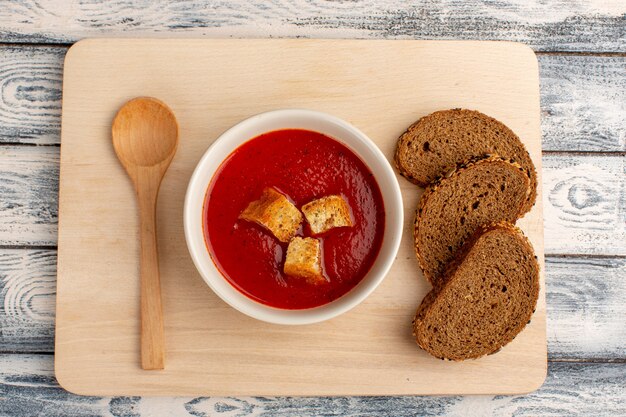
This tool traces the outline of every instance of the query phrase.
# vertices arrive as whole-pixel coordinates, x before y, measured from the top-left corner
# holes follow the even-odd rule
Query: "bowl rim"
[[[207,149],[198,162],[189,180],[184,201],[183,218],[185,238],[188,250],[195,266],[203,280],[219,298],[238,311],[250,317],[270,323],[293,325],[317,323],[336,317],[354,308],[367,298],[385,279],[397,255],[402,237],[404,213],[401,192],[397,177],[388,160],[374,142],[355,126],[333,115],[313,110],[289,108],[263,112],[244,119],[220,134]],[[381,190],[385,212],[385,223],[383,240],[376,259],[368,272],[362,280],[344,295],[328,303],[313,308],[292,310],[273,307],[252,299],[241,292],[232,285],[219,269],[206,246],[203,221],[200,222],[200,227],[196,230],[198,210],[197,204],[192,200],[200,198],[199,218],[202,219],[207,189],[224,160],[238,148],[263,133],[242,139],[241,132],[268,121],[276,120],[280,121],[299,118],[332,125],[357,139],[370,153],[377,165],[376,169],[372,169],[371,162],[340,137],[321,132],[347,147],[359,157],[373,173]],[[216,149],[224,142],[235,142],[216,166],[208,172],[209,180],[205,185],[201,177],[206,177],[207,164],[211,163]],[[285,127],[269,129],[265,132],[299,127],[285,124]],[[202,238],[202,248],[197,247],[198,233]],[[386,192],[381,188],[381,177],[385,178]],[[376,279],[369,277],[376,266]],[[299,128],[316,131],[315,129],[301,127]],[[385,257],[382,253],[384,248],[387,253]],[[227,287],[215,281],[226,283]]]

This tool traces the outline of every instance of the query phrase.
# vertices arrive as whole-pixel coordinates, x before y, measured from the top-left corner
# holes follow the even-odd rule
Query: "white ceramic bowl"
[[[263,113],[246,119],[223,133],[208,149],[199,162],[189,182],[184,205],[184,227],[187,245],[192,258],[200,274],[213,291],[227,303],[244,314],[263,321],[279,324],[305,324],[318,322],[338,316],[359,304],[383,281],[395,258],[400,244],[403,225],[403,207],[399,185],[395,174],[386,158],[375,144],[363,133],[345,121],[327,114],[308,110],[286,109]],[[386,218],[382,245],[377,258],[367,275],[351,291],[330,303],[314,308],[299,310],[280,309],[265,305],[246,297],[229,283],[215,266],[205,244],[203,225],[203,206],[207,189],[216,171],[224,160],[238,147],[252,138],[267,132],[291,128],[305,129],[320,132],[344,144],[359,156],[373,172],[382,193]]]

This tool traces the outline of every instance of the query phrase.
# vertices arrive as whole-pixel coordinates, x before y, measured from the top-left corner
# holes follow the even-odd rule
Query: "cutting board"
[[[283,108],[306,108],[331,113],[352,123],[368,135],[391,161],[397,137],[415,120],[435,110],[460,107],[480,110],[504,122],[523,139],[537,167],[541,186],[541,149],[538,68],[533,51],[520,44],[493,42],[322,40],[189,40],[102,39],[79,41],[67,54],[64,72],[60,188],[55,369],[60,384],[70,392],[93,395],[340,395],[505,394],[529,392],[541,386],[546,374],[545,288],[542,274],[540,299],[531,323],[515,340],[495,355],[459,363],[437,360],[419,349],[411,336],[411,320],[421,300],[430,288],[419,270],[412,246],[412,216],[422,190],[399,176],[406,213],[403,239],[396,261],[382,285],[356,309],[324,323],[294,327],[268,324],[246,317],[221,301],[203,282],[189,257],[183,234],[183,200],[188,180],[201,155],[221,133],[244,118],[265,111]],[[115,156],[109,135],[114,114],[125,101],[137,96],[154,96],[166,102],[174,110],[180,125],[180,146],[162,185],[157,209],[166,339],[166,370],[141,371],[139,357],[139,263],[138,216],[132,185]],[[519,223],[533,243],[543,269],[542,190],[532,211]]]

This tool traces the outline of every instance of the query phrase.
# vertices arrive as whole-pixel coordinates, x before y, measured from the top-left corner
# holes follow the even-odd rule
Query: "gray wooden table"
[[[626,415],[626,4],[625,0],[587,1],[553,0],[427,0],[411,3],[398,0],[330,1],[279,0],[265,1],[128,1],[0,0],[0,416],[189,416],[392,416],[417,415],[476,416],[494,415],[541,416],[579,415],[583,416]],[[528,43],[538,54],[541,76],[549,362],[548,380],[537,392],[525,396],[273,398],[201,398],[79,397],[61,390],[54,379],[53,360],[57,210],[63,58],[69,46],[79,38],[105,36],[252,37],[277,37],[507,40]]]

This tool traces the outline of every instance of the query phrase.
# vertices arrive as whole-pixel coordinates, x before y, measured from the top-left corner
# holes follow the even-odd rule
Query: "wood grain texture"
[[[626,150],[626,89],[626,57],[539,55],[541,84],[542,128],[543,151],[622,151]],[[0,48],[0,143],[18,143],[59,144],[60,138],[61,78],[63,62],[67,47],[44,47],[16,46]]]
[[[0,146],[0,245],[56,245],[58,184],[59,168],[59,149],[55,147]]]
[[[559,258],[546,258],[547,284],[548,332],[549,358],[560,360],[626,360],[626,305],[623,301],[626,296],[626,259],[586,258],[577,259]]]
[[[365,2],[196,2],[110,2],[104,3],[20,0],[0,5],[0,39],[10,42],[67,42],[83,37],[104,34],[174,36],[260,36],[469,38],[529,40],[536,50],[599,51],[624,51],[624,3],[616,1],[571,2],[567,1],[539,2],[428,1],[408,6],[395,1]],[[548,380],[541,390],[527,397],[461,397],[439,398],[392,397],[289,398],[169,398],[157,399],[133,397],[99,398],[76,397],[62,390],[54,382],[51,356],[0,356],[0,416],[33,415],[51,416],[268,415],[378,415],[382,416],[413,415],[624,415],[625,365],[550,363]],[[543,150],[624,151],[624,57],[539,55],[541,67]],[[623,359],[624,309],[614,300],[623,300],[624,265],[622,259],[547,259],[548,337],[551,357],[602,360]],[[65,48],[0,47],[0,143],[59,143],[60,77]],[[51,351],[52,337],[50,311],[54,305],[53,286],[46,278],[55,274],[54,251],[0,250],[0,351]],[[28,194],[33,171],[23,164],[13,177],[24,177],[27,181],[8,184],[11,198]],[[26,226],[52,245],[45,217],[39,223],[28,213]],[[583,245],[568,245],[568,249],[592,246],[596,227],[592,221],[590,233],[578,232]],[[4,229],[6,200],[0,188],[0,230]],[[573,185],[568,193],[575,197],[581,189],[602,190],[602,187],[583,188]],[[562,155],[556,166],[567,166],[571,155]],[[42,176],[55,191],[54,176]],[[48,207],[56,207],[56,194],[54,190]],[[0,187],[6,187],[6,175],[0,174]],[[561,224],[572,225],[571,218],[566,216]],[[33,170],[42,166],[35,160]],[[594,167],[604,167],[601,159]]]
[[[0,11],[0,42],[69,43],[85,37],[103,36],[112,32],[122,35],[144,36],[148,35],[234,37],[394,38],[504,40],[522,42],[544,51],[626,51],[625,27],[624,18],[626,6],[618,0],[569,1],[565,0],[542,1],[538,0],[526,1],[507,0],[496,2],[449,0],[424,0],[419,2],[379,1],[374,0],[329,2],[318,0],[277,0],[270,3],[261,0],[249,1],[177,1],[161,2],[145,0],[131,3],[119,0],[102,3],[87,1],[67,2],[63,0],[21,0],[5,3]]]
[[[625,131],[623,125],[626,84],[626,72],[620,71],[625,63],[622,57],[539,56],[542,74],[544,147],[550,150],[576,149],[583,150],[618,150],[623,147]],[[24,68],[24,76],[0,78],[0,84],[7,86],[0,97],[0,107],[7,114],[0,125],[0,141],[17,142],[58,143],[59,118],[58,114],[60,83],[59,78],[64,54],[55,48],[5,48],[0,53],[10,59],[0,63],[11,62],[11,67]],[[555,173],[563,166],[571,166],[574,159],[580,162],[582,157],[566,155],[549,155],[546,170],[546,175],[560,180],[561,185],[557,191],[567,191],[554,198],[564,203],[553,205],[556,222],[550,223],[551,233],[546,233],[546,248],[548,253],[611,254],[624,253],[619,243],[619,234],[612,238],[605,232],[615,226],[620,230],[619,216],[601,230],[594,222],[577,221],[574,216],[590,212],[580,208],[580,202],[568,203],[581,190],[591,190],[603,199],[610,199],[613,203],[597,205],[598,197],[589,201],[594,212],[604,219],[606,210],[615,210],[619,201],[623,201],[624,185],[620,185],[619,166],[611,156],[608,173],[603,160],[595,158],[590,160],[598,170],[605,171],[608,177],[608,184],[585,178],[585,172],[567,171],[572,179],[564,179],[562,174]],[[55,149],[27,149],[12,147],[0,151],[0,159],[15,161],[7,166],[7,176],[21,177],[21,181],[12,180],[3,182],[11,206],[16,206],[16,200],[22,208],[30,206],[36,209],[8,210],[0,219],[0,244],[54,245],[56,240],[56,197],[58,167],[53,166],[57,158]],[[584,230],[576,235],[576,241],[565,241],[561,237],[588,226],[590,230]],[[28,96],[28,100],[21,100],[25,95],[19,92],[38,91],[43,93]],[[586,89],[583,94],[576,91],[586,85],[602,86]],[[603,195],[607,186],[618,194]],[[613,239],[618,241],[618,246],[606,249]],[[42,72],[35,77],[27,77],[30,72],[38,73],[38,67]],[[568,230],[572,222],[577,222],[577,228]],[[599,90],[595,100],[586,100]],[[569,209],[569,215],[557,212]],[[32,125],[40,127],[35,131],[31,129]]]
[[[584,156],[574,155],[566,157],[559,155],[547,155],[543,157],[544,167],[544,203],[546,254],[579,254],[626,255],[626,156],[615,154],[610,156]]]
[[[47,352],[52,350],[54,333],[54,318],[56,287],[56,250],[39,250],[1,249],[0,254],[0,352]]]
[[[62,63],[67,48],[47,48],[20,46],[0,47],[0,143],[36,143],[40,144],[59,143],[60,127]]]
[[[626,360],[626,353],[623,341],[626,340],[626,325],[622,318],[626,316],[626,305],[622,302],[626,297],[626,259],[586,258],[556,258],[546,257],[546,267],[548,350],[550,360],[574,360],[579,361],[588,359],[612,361]],[[52,250],[34,250],[6,249],[0,251],[0,321],[0,353],[15,352],[52,352],[54,348],[54,320],[56,265],[56,252]]]
[[[520,132],[541,177],[540,120],[538,67],[533,51],[523,45],[508,43],[403,41],[250,40],[92,40],[78,42],[67,54],[64,75],[63,117],[55,359],[56,376],[67,390],[92,395],[251,395],[361,395],[515,393],[533,391],[545,378],[547,356],[544,291],[540,295],[531,323],[499,353],[470,363],[452,364],[434,359],[417,349],[409,328],[416,306],[428,289],[416,265],[411,232],[405,233],[397,257],[385,281],[363,304],[336,319],[313,325],[284,327],[255,321],[227,306],[202,283],[184,244],[182,217],[185,188],[199,157],[220,133],[245,117],[279,107],[303,107],[334,114],[359,126],[389,159],[393,156],[398,135],[418,117],[437,109],[456,105],[474,107],[504,120]],[[123,102],[141,94],[161,98],[174,111],[181,127],[181,143],[159,193],[158,226],[168,365],[159,375],[143,372],[138,366],[137,218],[129,180],[113,154],[110,136],[110,121]],[[531,241],[543,266],[542,199],[519,224]],[[203,249],[202,202],[191,207],[189,240]],[[409,229],[419,193],[416,186],[401,180],[406,225]],[[210,172],[194,179],[203,194],[211,178]],[[213,265],[208,253],[200,250],[197,262]],[[327,56],[332,55],[334,65],[328,66]],[[243,296],[226,284],[235,296]],[[378,177],[382,188],[386,178]]]
[[[141,325],[141,361],[143,370],[162,370],[165,364],[165,346],[162,304],[156,222],[157,200],[161,183],[176,152],[179,140],[179,128],[175,116],[165,103],[150,97],[141,97],[130,100],[118,110],[113,122],[111,136],[116,155],[134,185],[140,221],[140,239]]]
[[[626,151],[626,56],[587,56],[541,55],[539,58],[540,66],[543,146],[543,151],[601,151],[605,152]]]
[[[94,416],[119,417],[163,417],[180,416],[209,417],[309,417],[334,416],[357,417],[395,417],[400,416],[447,417],[517,416],[521,417],[550,416],[616,416],[626,414],[626,364],[612,364],[550,363],[547,380],[538,391],[526,396],[381,397],[200,397],[143,398],[139,397],[79,397],[60,388],[54,378],[52,357],[47,355],[0,355],[0,416],[36,415],[42,417],[81,417]]]

